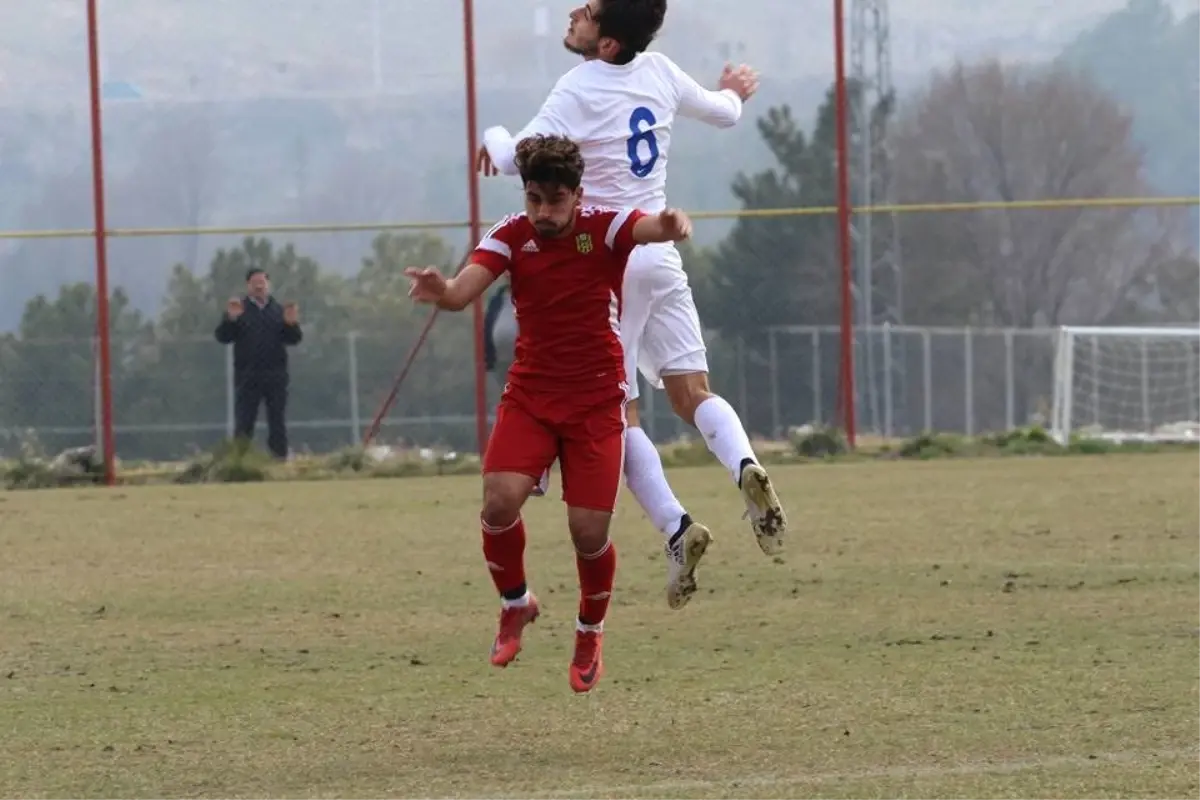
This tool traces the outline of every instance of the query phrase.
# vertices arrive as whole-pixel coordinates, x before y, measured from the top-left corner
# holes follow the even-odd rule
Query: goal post
[[[1065,446],[1072,436],[1119,441],[1200,442],[1200,327],[1093,327],[1063,326],[1058,329],[1055,347],[1053,400],[1051,433],[1054,439]]]

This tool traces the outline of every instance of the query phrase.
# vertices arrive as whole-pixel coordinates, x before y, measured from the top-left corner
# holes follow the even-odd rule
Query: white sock
[[[530,593],[527,588],[525,593],[519,598],[514,600],[510,600],[502,598],[502,608],[521,607],[527,607],[530,602]]]
[[[730,404],[722,398],[714,395],[704,401],[697,406],[694,417],[695,425],[704,437],[707,446],[716,457],[730,472],[736,483],[740,478],[741,465],[745,459],[756,461],[749,439],[736,412]]]
[[[597,624],[586,624],[582,622],[577,617],[576,624],[576,628],[578,632],[582,632],[603,633],[603,621]]]
[[[626,484],[655,527],[668,537],[676,533],[686,512],[667,482],[659,453],[645,432],[639,427],[633,426],[626,429],[625,438],[625,457],[624,468]]]

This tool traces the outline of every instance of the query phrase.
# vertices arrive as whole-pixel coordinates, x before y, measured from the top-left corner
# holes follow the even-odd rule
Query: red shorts
[[[510,384],[506,388],[497,408],[496,421],[489,438],[483,465],[483,474],[505,472],[524,474],[538,481],[556,459],[560,462],[564,502],[569,506],[609,512],[615,509],[623,471],[626,391],[623,385],[603,394],[549,396],[530,393]]]

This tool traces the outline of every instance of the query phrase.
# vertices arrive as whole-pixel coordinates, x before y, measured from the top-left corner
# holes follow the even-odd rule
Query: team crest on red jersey
[[[590,234],[586,233],[581,233],[576,236],[577,251],[582,254],[590,253],[593,249],[593,243]]]

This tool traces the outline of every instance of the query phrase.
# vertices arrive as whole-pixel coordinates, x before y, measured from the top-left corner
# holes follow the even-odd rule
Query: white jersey
[[[585,61],[561,77],[532,121],[513,137],[502,127],[493,127],[484,132],[484,144],[494,164],[503,174],[516,175],[515,143],[533,134],[557,134],[572,139],[580,146],[586,167],[583,179],[584,201],[589,204],[638,209],[651,213],[666,209],[666,176],[672,128],[676,115],[696,119],[718,127],[731,127],[741,118],[742,100],[733,90],[707,91],[662,53],[645,52],[623,66],[596,60]]]

